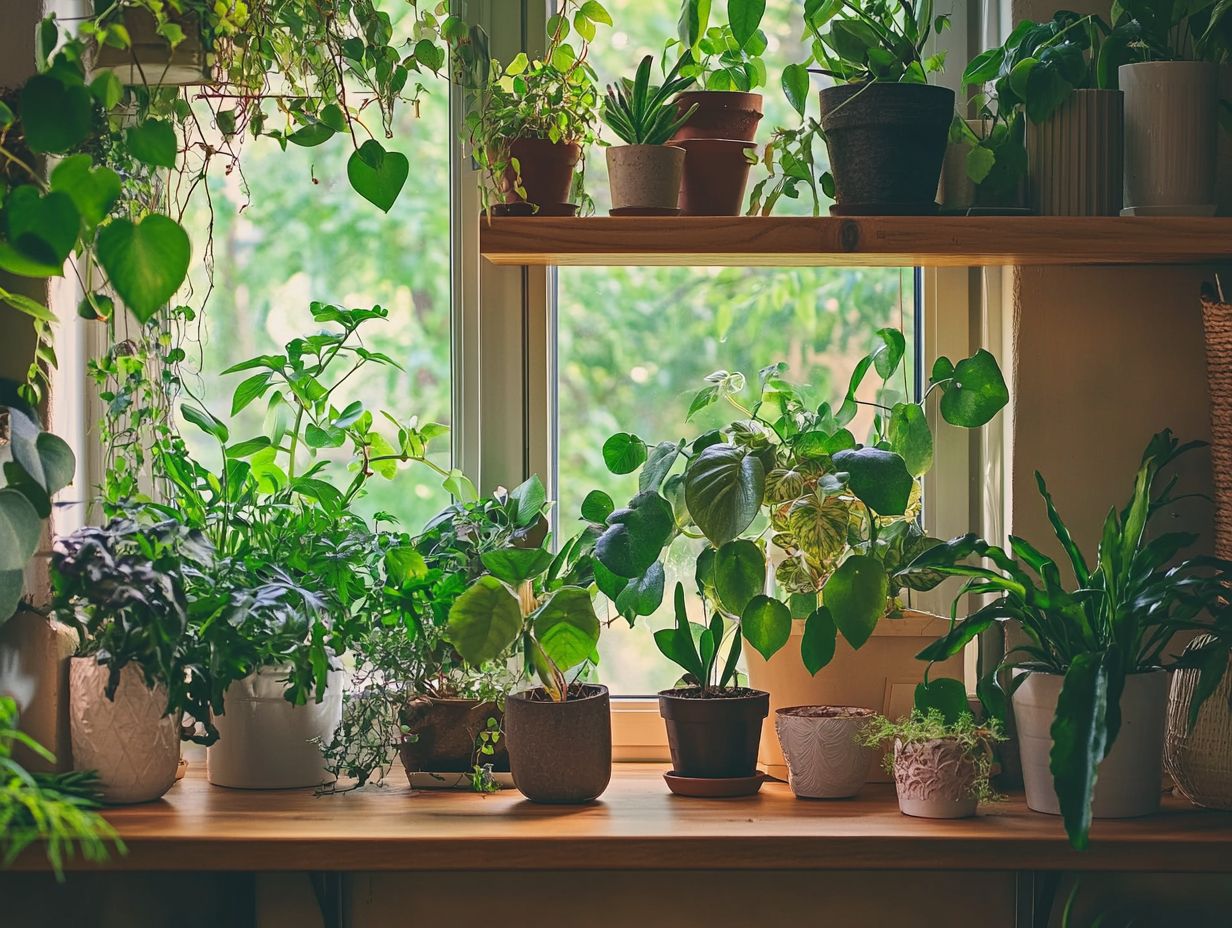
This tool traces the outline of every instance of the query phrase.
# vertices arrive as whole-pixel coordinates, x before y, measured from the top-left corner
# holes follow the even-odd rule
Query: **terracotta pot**
[[[153,16],[145,9],[125,9],[121,15],[123,24],[130,36],[131,47],[122,49],[105,44],[95,50],[91,71],[95,74],[104,71],[112,71],[124,85],[175,86],[190,86],[214,83],[209,54],[203,45],[200,25],[196,15],[190,12],[179,14],[169,11],[168,19],[182,28],[184,39],[173,50],[165,38],[157,32],[157,24]]]
[[[768,693],[747,689],[726,690],[730,695],[700,698],[696,688],[661,691],[658,695],[660,714],[665,719],[674,773],[681,777],[700,778],[723,778],[752,777],[756,771],[757,749],[761,726],[769,711]]]
[[[555,702],[547,698],[542,688],[510,695],[506,701],[506,737],[511,770],[516,788],[530,800],[543,803],[570,804],[589,802],[603,793],[610,781],[612,760],[610,701],[608,688],[598,685],[585,685],[575,689],[565,702]]]
[[[978,801],[973,789],[978,771],[977,758],[957,742],[947,738],[924,742],[907,744],[896,741],[894,748],[894,774],[900,811],[908,816],[945,819],[970,817],[976,813]]]
[[[123,667],[113,701],[104,694],[110,669],[97,663],[93,657],[74,657],[69,666],[69,717],[74,766],[80,770],[97,770],[102,784],[101,797],[104,802],[116,804],[139,803],[158,799],[174,784],[180,756],[180,720],[166,714],[168,694],[164,686],[147,689],[141,670],[132,664]]]
[[[832,706],[798,706],[779,709],[775,714],[776,732],[789,768],[788,783],[797,798],[846,798],[856,795],[865,783],[876,753],[874,748],[860,744],[858,738],[867,721],[876,714],[867,708]]]
[[[606,154],[613,209],[672,209],[678,206],[686,154],[684,147],[670,145],[625,145],[607,148]]]
[[[689,139],[677,143],[687,152],[684,169],[679,205],[684,215],[737,216],[742,212],[745,190],[751,165],[745,153],[756,146],[750,142],[715,139]]]
[[[954,110],[954,91],[933,85],[872,82],[867,84],[843,84],[821,90],[821,124],[826,136],[836,201],[830,212],[836,215],[904,215],[932,213],[936,211],[936,195]]]
[[[1218,64],[1191,60],[1130,63],[1119,67],[1119,85],[1124,94],[1124,215],[1214,215],[1217,203],[1216,155],[1218,118]]]
[[[913,706],[915,684],[921,682],[926,665],[914,656],[947,631],[949,620],[919,612],[908,611],[898,618],[880,618],[869,640],[856,651],[840,635],[833,660],[814,676],[805,668],[799,653],[805,624],[801,618],[794,621],[790,641],[768,661],[751,648],[745,651],[750,687],[769,692],[771,714],[784,707],[804,705],[857,706],[871,709],[892,719],[907,715]],[[773,724],[767,721],[762,730],[759,758],[760,765],[769,775],[786,780],[790,776]],[[962,654],[933,666],[932,675],[962,678],[963,668]],[[886,782],[890,779],[878,763],[868,769],[868,780]]]
[[[670,142],[676,143],[691,139],[725,139],[747,141],[754,141],[758,124],[762,117],[762,94],[748,92],[703,90],[683,92],[676,97],[677,115],[682,115],[696,104],[697,108],[687,122],[676,131]]]
[[[1028,170],[1031,208],[1039,215],[1114,216],[1121,211],[1123,192],[1123,93],[1118,90],[1079,89],[1072,92],[1068,100],[1044,123],[1029,122],[1027,128]]]
[[[1121,728],[1111,750],[1099,766],[1093,801],[1093,816],[1097,818],[1124,818],[1150,814],[1159,810],[1169,678],[1164,670],[1128,675],[1121,698]],[[1060,811],[1049,766],[1049,755],[1052,745],[1051,730],[1063,681],[1060,674],[1030,673],[1015,692],[1012,699],[1022,765],[1027,806],[1036,811],[1057,815]]]
[[[505,172],[504,185],[506,203],[526,202],[541,207],[555,207],[569,202],[572,194],[574,171],[581,158],[581,148],[573,142],[552,142],[546,139],[524,138],[511,142],[509,153],[510,163]],[[519,195],[515,188],[519,173],[525,196]],[[518,164],[518,172],[512,166],[515,159]]]
[[[445,773],[470,772],[475,764],[492,764],[495,771],[509,771],[509,761],[503,738],[496,742],[493,754],[478,756],[476,744],[479,735],[488,728],[489,719],[494,719],[499,727],[503,722],[503,714],[494,702],[462,699],[441,699],[419,695],[401,710],[400,717],[409,737],[400,744],[400,753],[404,769],[409,777],[414,772]]]
[[[296,706],[285,700],[285,669],[263,668],[245,679],[232,683],[224,693],[224,714],[213,719],[221,737],[206,752],[208,781],[217,786],[252,789],[277,789],[319,786],[329,778],[319,744],[329,743],[340,722],[344,673],[340,670],[331,671],[323,700],[319,704],[311,698],[305,705]]]

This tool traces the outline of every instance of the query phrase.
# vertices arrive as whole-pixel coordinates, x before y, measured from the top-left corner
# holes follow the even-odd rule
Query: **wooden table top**
[[[1059,818],[1027,811],[1020,797],[984,806],[976,818],[953,821],[913,819],[899,813],[890,785],[869,785],[856,800],[797,801],[784,783],[768,782],[756,798],[704,800],[671,796],[661,777],[664,767],[648,764],[617,764],[611,785],[599,801],[580,807],[536,805],[511,790],[493,795],[448,791],[417,791],[395,784],[317,799],[311,791],[247,791],[210,787],[198,765],[159,802],[106,811],[129,849],[126,856],[113,858],[105,867],[130,870],[457,870],[824,869],[1124,870],[1164,872],[1232,872],[1232,813],[1201,810],[1180,799],[1165,797],[1161,814],[1141,819],[1096,822],[1089,849],[1079,854],[1068,847]],[[40,855],[27,852],[14,866],[30,870],[44,867]]]

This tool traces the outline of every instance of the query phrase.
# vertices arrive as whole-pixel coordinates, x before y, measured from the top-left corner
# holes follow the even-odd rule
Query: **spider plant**
[[[650,81],[653,56],[647,55],[642,60],[632,81],[626,78],[617,85],[608,84],[602,116],[605,122],[621,140],[630,145],[661,145],[667,142],[681,126],[689,120],[697,108],[696,103],[680,116],[674,101],[675,96],[693,83],[693,79],[679,76],[682,61],[677,61],[660,86],[651,86]]]

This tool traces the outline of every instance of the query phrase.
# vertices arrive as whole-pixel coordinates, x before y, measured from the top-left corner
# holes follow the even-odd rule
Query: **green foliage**
[[[681,680],[685,685],[698,687],[706,694],[735,685],[737,678],[737,668],[742,647],[742,637],[738,628],[717,611],[713,612],[708,625],[690,622],[687,613],[683,583],[675,587],[674,602],[675,626],[654,632],[654,640],[661,653],[685,672]],[[726,659],[722,658],[725,645],[727,654]],[[705,594],[703,589],[703,605],[705,605]]]
[[[642,60],[632,81],[625,79],[618,85],[608,84],[602,115],[603,119],[619,138],[628,144],[643,144],[660,145],[666,143],[681,126],[685,124],[696,110],[696,104],[678,116],[674,97],[693,83],[692,78],[680,77],[681,61],[676,63],[660,85],[651,86],[650,78],[653,56],[647,55]]]
[[[934,15],[934,4],[929,0],[914,4],[901,0],[806,0],[804,7],[805,31],[813,37],[813,62],[818,71],[838,81],[856,83],[876,81],[926,83],[929,73],[942,70],[944,56],[922,56],[931,37],[949,27],[949,14]]]
[[[1232,6],[1213,0],[1195,0],[1191,2],[1176,0],[1117,0],[1112,11],[1113,30],[1108,42],[1114,46],[1116,63],[1150,61],[1203,60],[1226,64],[1232,54]]]
[[[760,26],[766,7],[765,0],[728,0],[726,24],[710,26],[712,0],[682,0],[677,37],[668,41],[664,54],[678,47],[681,53],[680,76],[692,80],[696,79],[705,90],[750,92],[766,84],[766,67],[762,57],[768,45],[767,38]]]
[[[58,880],[63,880],[63,865],[79,851],[87,862],[100,863],[107,859],[112,849],[124,854],[125,847],[112,827],[96,812],[98,778],[93,772],[79,771],[61,774],[31,773],[14,756],[14,748],[19,744],[49,764],[55,762],[52,754],[18,728],[18,705],[12,697],[0,695],[0,867],[9,866],[29,846],[42,842],[47,860]]]
[[[1050,764],[1071,841],[1076,848],[1086,846],[1091,797],[1098,765],[1114,744],[1119,726],[1119,699],[1126,675],[1163,667],[1165,650],[1177,634],[1201,631],[1211,634],[1206,643],[1186,654],[1176,665],[1199,667],[1199,693],[1209,694],[1225,671],[1227,650],[1232,644],[1232,614],[1226,604],[1226,585],[1232,578],[1232,563],[1204,556],[1176,558],[1197,540],[1191,533],[1166,532],[1153,537],[1147,531],[1150,521],[1174,505],[1175,478],[1155,489],[1162,470],[1198,444],[1181,445],[1167,429],[1153,437],[1143,455],[1128,505],[1108,512],[1093,568],[1087,561],[1053,504],[1043,477],[1036,480],[1053,530],[1075,579],[1072,590],[1063,583],[1059,565],[1025,539],[1011,536],[1009,552],[970,534],[924,550],[897,577],[934,584],[948,575],[967,578],[954,603],[970,592],[997,594],[996,599],[952,625],[948,634],[919,653],[921,659],[934,661],[958,654],[967,643],[996,622],[1015,622],[1028,640],[982,684],[985,690],[996,689],[996,674],[1008,667],[1065,676],[1052,732],[1054,743]],[[968,563],[973,556],[992,562],[992,568]],[[1195,699],[1194,716],[1203,699]]]

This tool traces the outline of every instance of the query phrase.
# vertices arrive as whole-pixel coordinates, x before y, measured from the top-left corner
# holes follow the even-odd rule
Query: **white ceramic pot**
[[[1121,211],[1123,192],[1123,93],[1119,90],[1080,89],[1074,91],[1049,119],[1041,123],[1029,122],[1027,128],[1028,169],[1031,207],[1039,215],[1062,216],[1089,216],[1116,215]]]
[[[1218,118],[1218,65],[1212,62],[1163,61],[1127,64],[1119,67],[1119,84],[1124,93],[1124,215],[1214,215],[1217,202],[1216,154]]]
[[[973,790],[978,768],[976,759],[955,740],[940,739],[904,745],[897,740],[894,746],[894,773],[900,812],[915,817],[949,819],[974,816],[979,801]]]
[[[115,804],[139,803],[158,799],[174,784],[180,757],[180,722],[166,713],[168,695],[165,687],[147,688],[141,671],[132,664],[123,667],[113,701],[107,698],[105,692],[109,671],[92,657],[76,657],[71,660],[69,670],[69,717],[72,749],[75,770],[97,770],[102,784],[101,797],[105,802]]]
[[[799,706],[779,709],[775,715],[776,732],[788,766],[788,783],[797,798],[847,798],[857,794],[868,778],[868,773],[876,754],[875,748],[860,744],[858,738],[867,721],[876,714],[870,709],[853,707],[823,706]]]
[[[606,155],[613,210],[638,209],[671,211],[677,209],[686,154],[684,148],[678,146],[637,144],[610,147],[606,149]]]
[[[237,788],[258,789],[296,788],[322,785],[328,778],[319,743],[328,743],[340,723],[344,674],[341,670],[331,671],[323,700],[318,704],[311,699],[304,705],[294,706],[284,698],[286,671],[278,668],[265,668],[229,686],[224,696],[224,714],[213,719],[221,737],[206,752],[208,781],[215,785]]]
[[[1098,818],[1121,818],[1147,815],[1159,810],[1169,679],[1165,670],[1155,670],[1126,677],[1120,704],[1121,722],[1120,730],[1111,750],[1099,766],[1093,798],[1093,817]],[[1013,704],[1027,804],[1033,810],[1050,814],[1061,814],[1049,766],[1049,755],[1052,744],[1051,729],[1063,681],[1061,674],[1031,673],[1014,693]]]

